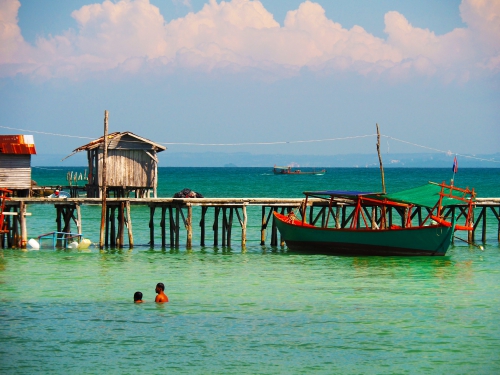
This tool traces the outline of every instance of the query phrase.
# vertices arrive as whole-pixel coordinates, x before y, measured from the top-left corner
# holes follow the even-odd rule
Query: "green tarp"
[[[380,195],[375,195],[371,198],[377,199],[386,198],[393,201],[426,207],[433,208],[439,199],[439,194],[441,190],[441,186],[440,185],[430,182],[426,185],[390,194]],[[442,201],[442,206],[447,206],[461,204],[466,204],[467,202],[449,197],[444,197]],[[463,197],[463,193],[453,190],[453,195]],[[451,189],[445,188],[443,193],[449,194]]]

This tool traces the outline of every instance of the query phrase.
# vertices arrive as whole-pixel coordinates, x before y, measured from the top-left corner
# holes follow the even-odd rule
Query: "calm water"
[[[500,248],[496,238],[497,221],[489,220],[489,235],[483,251],[458,241],[445,257],[437,258],[308,256],[289,253],[285,249],[259,245],[259,210],[249,210],[250,229],[247,251],[240,250],[237,226],[232,248],[195,247],[191,250],[150,248],[147,210],[133,207],[132,218],[137,246],[133,249],[79,252],[75,250],[43,250],[37,251],[3,250],[0,254],[0,373],[97,374],[119,373],[252,374],[308,374],[313,373],[338,374],[497,374],[500,370]],[[186,187],[211,197],[300,197],[303,190],[338,189],[380,190],[380,173],[374,169],[330,169],[325,176],[274,176],[264,168],[161,168],[159,196],[169,196]],[[388,192],[434,181],[450,180],[450,170],[430,169],[386,170]],[[481,196],[500,196],[500,169],[469,170],[461,169],[456,179],[457,185],[475,186]],[[28,230],[31,237],[54,230],[55,210],[51,207],[29,206]],[[96,243],[100,218],[100,207],[86,207],[82,209],[84,235]],[[40,184],[64,184],[67,169],[36,169],[32,177]],[[165,283],[170,303],[161,306],[154,303],[154,285],[160,281]],[[146,304],[134,305],[131,301],[135,290],[143,291]]]

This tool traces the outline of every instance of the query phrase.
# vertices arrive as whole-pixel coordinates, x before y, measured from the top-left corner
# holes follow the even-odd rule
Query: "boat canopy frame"
[[[467,188],[463,189],[450,184],[429,182],[428,184],[420,187],[403,191],[393,194],[388,194],[358,191],[331,190],[319,191],[304,191],[305,197],[300,210],[302,214],[302,225],[306,225],[306,217],[305,210],[309,198],[317,198],[328,201],[328,212],[323,227],[327,228],[330,215],[334,216],[332,209],[333,203],[339,204],[352,204],[354,209],[347,219],[350,229],[387,229],[387,211],[388,207],[405,210],[401,224],[406,228],[412,227],[412,220],[414,216],[411,211],[416,207],[427,209],[427,216],[417,226],[421,227],[432,221],[447,226],[453,225],[444,215],[444,208],[446,207],[466,204],[465,225],[455,224],[455,230],[473,230],[473,209],[475,205],[475,190]],[[380,208],[380,226],[373,222],[373,218],[369,221],[364,213],[367,206]],[[412,195],[420,195],[420,199],[411,200]],[[430,199],[424,195],[425,200],[421,198],[423,193],[434,197]],[[391,225],[392,230],[399,226]],[[360,226],[362,218],[364,227]],[[432,205],[428,203],[432,201],[436,203]]]

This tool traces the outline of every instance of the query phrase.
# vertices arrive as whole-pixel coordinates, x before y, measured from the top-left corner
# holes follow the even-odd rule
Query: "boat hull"
[[[277,227],[288,248],[293,251],[309,253],[317,253],[344,255],[407,256],[444,256],[451,244],[454,228],[440,225],[435,225],[423,227],[404,228],[380,230],[362,229],[347,229],[321,228],[308,225],[303,226],[297,221],[290,223],[285,216],[275,213]]]

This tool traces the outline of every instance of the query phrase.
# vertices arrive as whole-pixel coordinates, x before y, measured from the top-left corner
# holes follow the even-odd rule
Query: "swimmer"
[[[138,291],[134,293],[134,303],[143,303],[144,301],[142,299],[143,295],[142,292]]]
[[[156,286],[155,291],[157,294],[156,299],[155,297],[155,302],[160,303],[170,302],[169,301],[167,296],[164,292],[164,290],[165,288],[163,283],[158,283]]]

